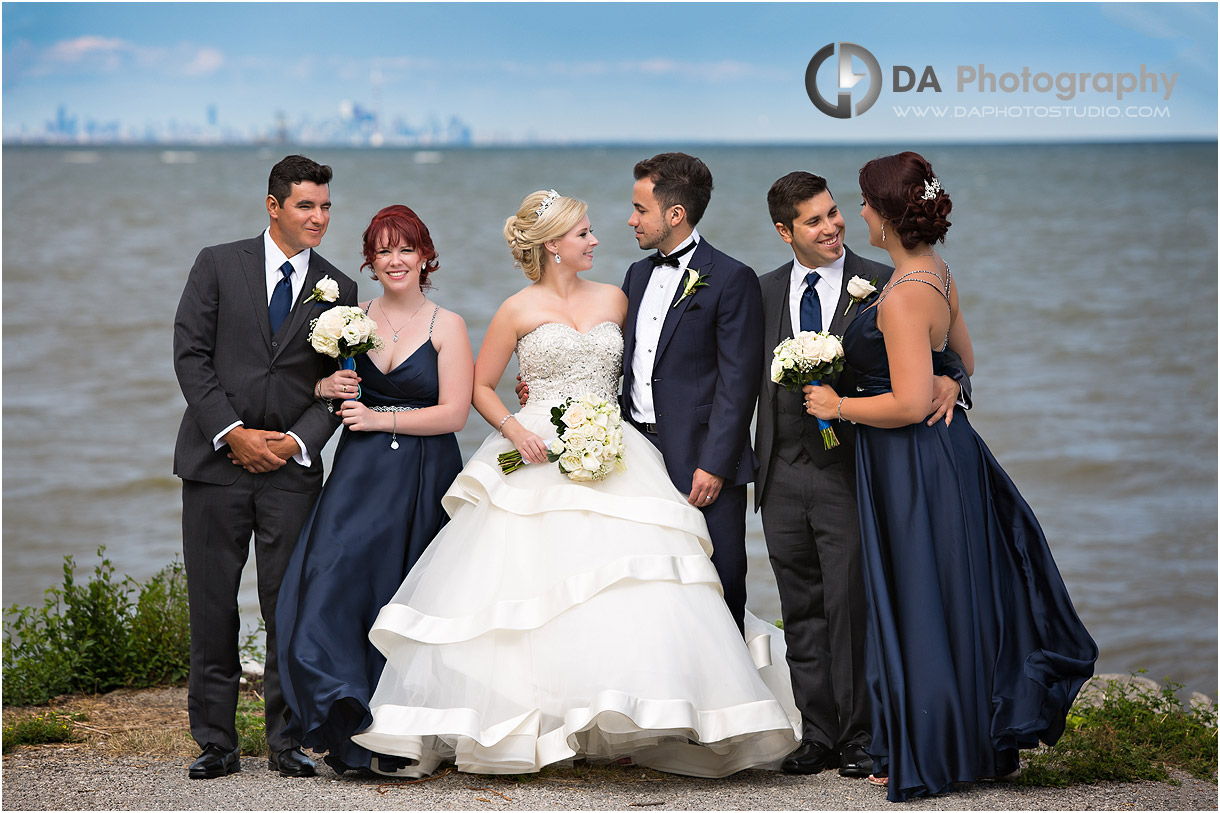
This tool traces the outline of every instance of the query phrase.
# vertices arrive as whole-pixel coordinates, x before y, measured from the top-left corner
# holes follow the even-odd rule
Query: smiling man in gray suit
[[[270,768],[286,776],[312,776],[316,768],[295,743],[283,738],[284,707],[276,664],[275,607],[280,581],[300,530],[321,487],[323,474],[320,453],[339,421],[314,394],[316,380],[336,369],[333,361],[313,350],[307,339],[310,321],[333,304],[354,304],[357,285],[314,251],[329,226],[331,169],[298,155],[285,157],[270,172],[266,202],[270,227],[253,239],[203,248],[190,272],[176,313],[173,342],[175,371],[187,405],[175,445],[174,472],[183,480],[183,545],[190,613],[191,659],[188,700],[192,736],[204,751],[188,771],[191,779],[209,779],[240,771],[235,715],[240,677],[238,587],[253,534],[260,604],[267,635],[267,660],[264,678],[266,730]],[[304,302],[324,275],[339,283],[338,302]]]
[[[894,269],[855,254],[843,244],[845,222],[823,178],[807,172],[793,172],[776,181],[767,195],[770,217],[779,235],[792,249],[794,259],[760,278],[764,310],[764,361],[754,446],[760,462],[755,489],[755,508],[761,508],[764,533],[779,593],[795,701],[802,716],[802,745],[781,764],[784,772],[810,774],[837,767],[842,776],[866,777],[873,766],[867,751],[870,736],[865,677],[865,596],[860,561],[853,426],[842,421],[834,427],[841,446],[826,450],[815,419],[805,413],[802,392],[791,393],[769,380],[772,352],[777,344],[803,330],[825,330],[841,337],[858,312],[872,300],[858,302],[849,295],[847,283],[856,275],[882,288]],[[969,393],[969,381],[958,359],[953,378],[937,375],[928,423],[950,419],[959,392]],[[826,380],[840,392],[854,392],[854,375],[848,366],[837,380]]]

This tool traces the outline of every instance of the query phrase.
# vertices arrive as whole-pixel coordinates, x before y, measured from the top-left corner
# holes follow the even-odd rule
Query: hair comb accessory
[[[535,210],[535,214],[540,217],[558,198],[559,194],[553,189],[551,189],[541,205]]]
[[[936,197],[942,190],[940,183],[938,178],[933,177],[931,181],[924,181],[925,190],[922,196],[923,201],[930,200]]]

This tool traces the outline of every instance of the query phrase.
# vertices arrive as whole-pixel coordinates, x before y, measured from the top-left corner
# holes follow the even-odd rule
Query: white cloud
[[[696,80],[711,84],[729,81],[787,79],[788,73],[777,69],[736,60],[696,61],[656,58],[643,60],[564,62],[550,62],[545,65],[545,74],[550,76],[637,79],[643,77],[650,79],[665,78]],[[497,71],[519,75],[539,75],[539,66],[535,63],[522,63],[507,61],[496,64]]]
[[[62,40],[26,56],[28,74],[37,76],[115,73],[123,70],[154,71],[171,76],[204,77],[213,75],[227,63],[223,52],[213,47],[182,43],[172,46],[141,46],[122,39],[88,35],[68,40]]]
[[[225,64],[225,55],[214,48],[200,47],[195,53],[191,59],[182,65],[182,72],[188,76],[207,76],[213,74]]]
[[[47,75],[83,71],[113,71],[122,64],[124,56],[133,50],[133,46],[123,40],[96,36],[83,36],[73,39],[56,42],[35,57],[30,67],[30,73],[34,75]]]

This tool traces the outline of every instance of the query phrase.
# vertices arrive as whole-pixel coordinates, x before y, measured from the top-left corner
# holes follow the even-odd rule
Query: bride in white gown
[[[792,704],[786,667],[771,627],[748,617],[746,646],[723,600],[704,519],[672,485],[656,448],[628,424],[624,426],[626,471],[589,484],[574,482],[545,458],[545,442],[555,437],[549,410],[567,397],[617,398],[627,299],[619,288],[582,279],[596,246],[583,201],[536,191],[504,227],[514,257],[533,283],[504,302],[489,327],[476,364],[474,406],[495,430],[471,459],[442,500],[451,517],[379,616],[369,636],[388,661],[371,702],[373,724],[352,739],[372,751],[407,759],[409,767],[373,759],[378,771],[419,777],[452,760],[461,771],[488,774],[527,773],[564,760],[632,758],[637,765],[711,778],[777,763],[798,744],[799,716]],[[531,395],[529,404],[513,415],[493,391],[515,350]],[[532,464],[505,476],[496,456],[516,448]]]

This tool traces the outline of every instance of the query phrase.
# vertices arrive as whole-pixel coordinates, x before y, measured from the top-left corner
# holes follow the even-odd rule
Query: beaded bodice
[[[623,359],[623,335],[617,323],[607,321],[594,326],[585,334],[564,323],[546,322],[518,340],[516,351],[522,378],[528,385],[531,399],[556,400],[588,394],[611,401],[616,400]]]

